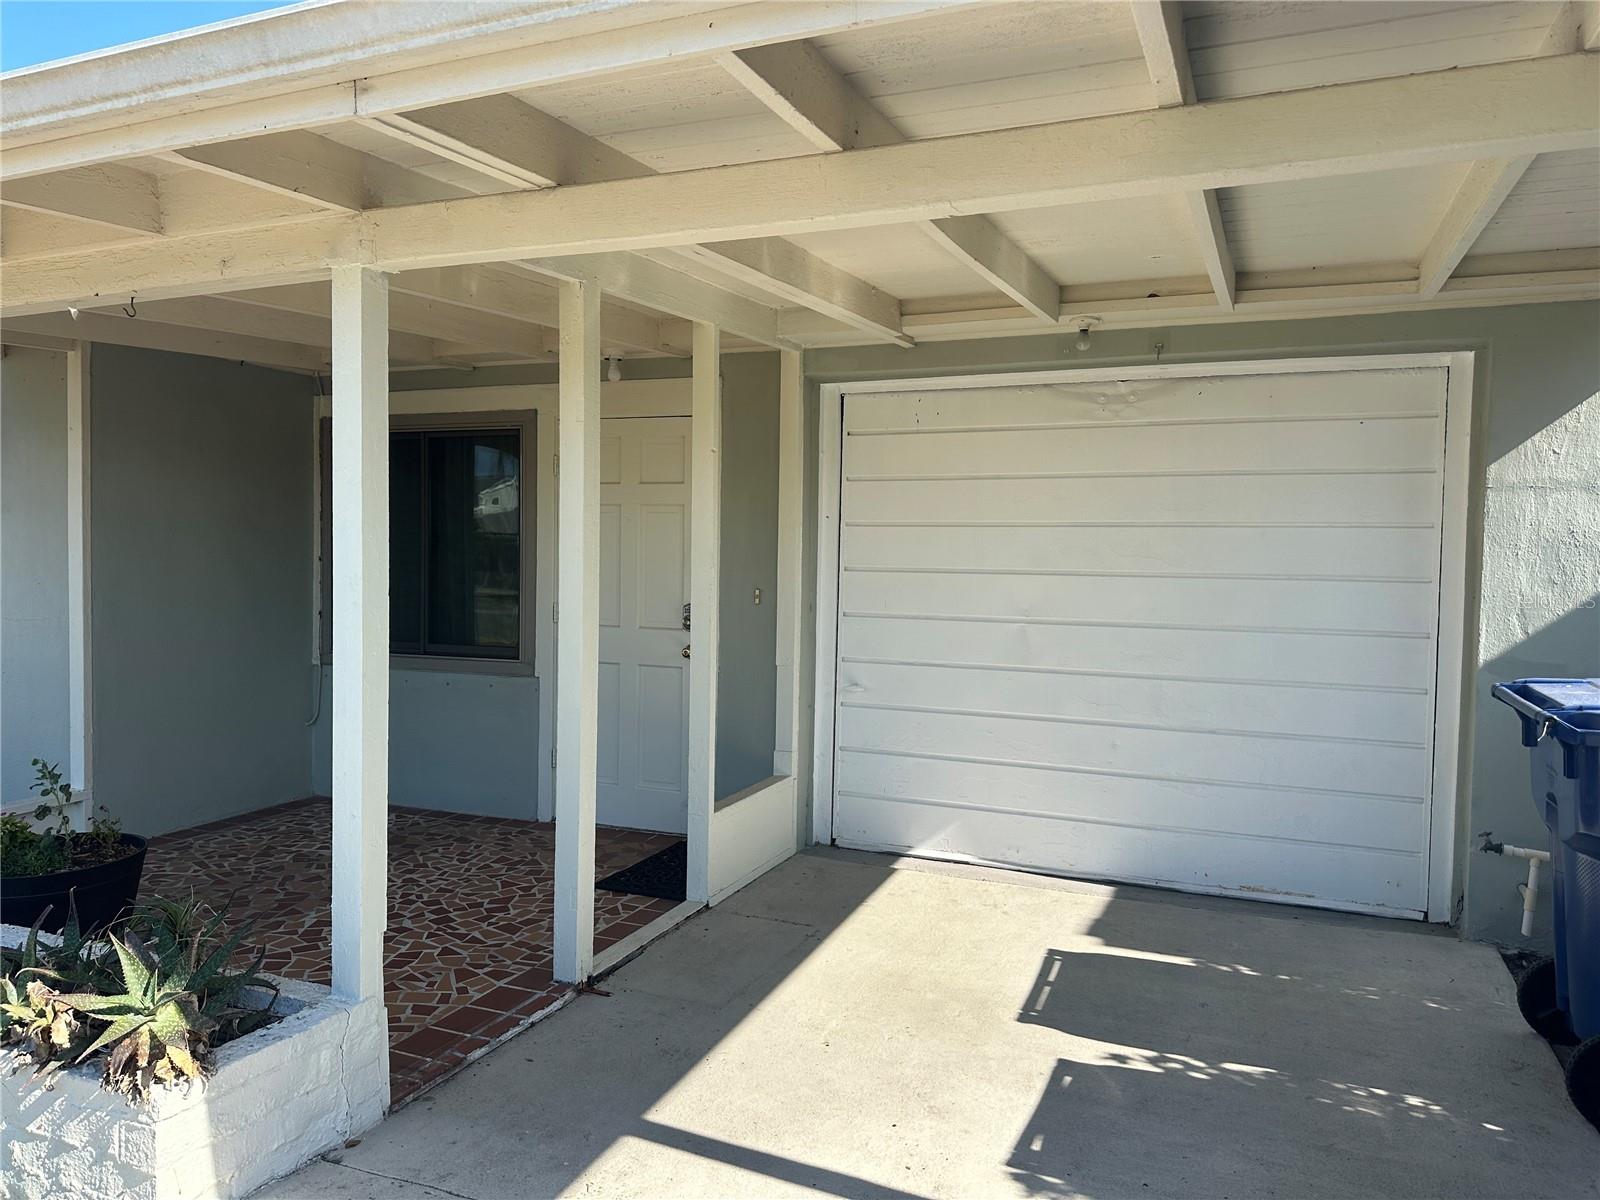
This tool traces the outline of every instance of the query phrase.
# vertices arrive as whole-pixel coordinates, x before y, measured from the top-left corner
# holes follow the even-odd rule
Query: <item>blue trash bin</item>
[[[1492,695],[1518,712],[1524,746],[1530,749],[1531,791],[1535,807],[1550,833],[1555,1000],[1577,1045],[1567,1063],[1567,1087],[1580,1111],[1600,1128],[1600,679],[1526,679],[1495,685]]]

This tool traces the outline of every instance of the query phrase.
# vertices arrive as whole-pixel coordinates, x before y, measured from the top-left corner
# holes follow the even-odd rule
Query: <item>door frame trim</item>
[[[822,384],[820,391],[816,528],[817,542],[812,834],[819,844],[833,842],[839,576],[842,496],[843,409],[847,395],[917,390],[960,390],[1000,386],[1429,368],[1447,370],[1442,456],[1441,537],[1432,783],[1429,812],[1426,921],[1451,922],[1461,890],[1462,815],[1468,810],[1464,790],[1470,778],[1461,768],[1471,743],[1464,722],[1472,712],[1467,664],[1475,657],[1476,635],[1467,625],[1472,429],[1476,352],[1458,351],[1367,355],[1337,355],[1171,363],[1116,367],[893,378]]]

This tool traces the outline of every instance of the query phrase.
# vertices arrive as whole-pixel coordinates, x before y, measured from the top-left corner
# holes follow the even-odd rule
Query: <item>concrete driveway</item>
[[[1600,1137],[1568,1107],[1555,1059],[1518,1016],[1510,982],[1494,950],[1403,923],[822,851],[804,854],[662,940],[609,979],[610,997],[586,996],[391,1118],[354,1147],[265,1189],[264,1198],[519,1200],[559,1195],[690,1198],[825,1195],[849,1197],[1575,1197],[1600,1195]]]

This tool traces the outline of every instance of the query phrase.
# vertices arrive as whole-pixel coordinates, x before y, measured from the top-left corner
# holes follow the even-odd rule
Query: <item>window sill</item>
[[[535,674],[534,663],[517,659],[488,659],[423,655],[391,654],[391,671],[437,672],[441,673],[531,677]]]
[[[506,659],[490,659],[392,654],[390,658],[390,672],[409,672],[512,677],[533,677],[536,673],[534,664],[529,661]],[[335,666],[332,658],[326,655],[318,665],[329,668]]]

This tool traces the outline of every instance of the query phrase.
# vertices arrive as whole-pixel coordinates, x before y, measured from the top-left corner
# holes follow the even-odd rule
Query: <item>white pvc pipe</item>
[[[1520,934],[1525,937],[1532,936],[1541,864],[1550,862],[1551,856],[1549,851],[1502,844],[1499,852],[1504,855],[1528,860],[1529,865],[1527,882],[1521,886],[1524,900],[1524,908]]]

